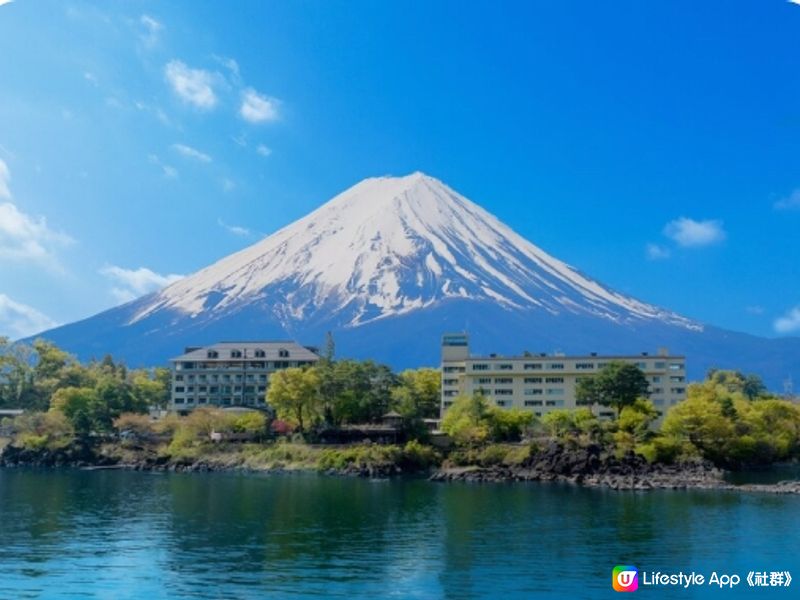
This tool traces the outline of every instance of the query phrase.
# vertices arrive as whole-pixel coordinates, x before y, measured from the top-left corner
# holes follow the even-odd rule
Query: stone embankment
[[[596,445],[573,449],[554,442],[542,451],[533,455],[520,465],[468,466],[445,466],[437,471],[429,479],[433,481],[497,482],[532,481],[554,481],[595,488],[606,488],[618,490],[689,489],[721,489],[778,493],[800,493],[800,481],[788,481],[773,485],[749,484],[736,486],[725,481],[721,470],[715,468],[709,463],[701,461],[671,465],[649,463],[642,457],[632,453],[619,458],[603,452],[601,447]]]

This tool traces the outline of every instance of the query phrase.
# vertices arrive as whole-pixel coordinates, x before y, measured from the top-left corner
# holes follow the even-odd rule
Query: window
[[[241,358],[242,356],[242,352],[239,350],[231,350],[230,355],[231,358]]]
[[[638,368],[643,370],[647,369],[647,363],[645,362],[637,362],[636,365]]]
[[[564,401],[562,400],[549,400],[545,401],[545,406],[552,407],[563,407],[564,405]]]
[[[606,367],[610,363],[605,362],[601,362],[597,363],[597,369],[602,369]]]
[[[443,396],[448,397],[456,396],[459,393],[455,390],[444,390],[443,392]]]
[[[220,393],[219,392],[219,386],[210,386],[209,389],[209,393],[214,394]]]
[[[506,406],[507,402],[504,400],[497,400],[496,402],[497,406],[504,407]]]
[[[550,363],[547,367],[551,370],[563,370],[564,368],[564,363]]]
[[[488,370],[489,367],[488,364],[482,363],[477,363],[472,365],[472,370],[477,371],[483,371]]]
[[[199,392],[207,392],[207,386],[199,386],[198,389]]]
[[[671,371],[675,371],[682,370],[684,366],[680,363],[670,363],[669,368]]]
[[[538,384],[542,383],[542,378],[540,377],[528,377],[524,378],[524,383],[529,384]]]
[[[513,378],[507,377],[504,377],[500,378],[495,378],[494,381],[495,384],[512,384],[513,382]]]
[[[562,388],[547,388],[545,392],[547,396],[548,395],[557,395],[559,396],[564,395],[564,389]]]
[[[184,398],[180,397],[176,397],[174,400],[174,403],[177,404],[182,404],[185,402]]]
[[[278,350],[278,356],[281,358],[288,358],[289,356],[289,351],[283,348],[282,348]]]
[[[207,377],[205,374],[201,374],[197,378],[199,382],[205,382],[207,381]]]
[[[543,394],[543,390],[540,388],[526,388],[524,391],[524,395],[528,396],[541,395]]]
[[[457,385],[458,383],[458,379],[444,379],[443,382],[444,385]]]
[[[661,387],[656,387],[651,389],[651,393],[655,394],[659,394],[663,393],[663,388]]]
[[[541,370],[542,368],[542,364],[540,363],[525,363],[524,366],[524,370]]]
[[[527,406],[542,406],[542,400],[525,400],[524,405]]]
[[[177,393],[183,393],[185,390],[186,389],[182,386],[178,386],[177,388],[176,386],[174,391]]]
[[[594,363],[588,362],[578,362],[575,366],[577,370],[589,370],[594,369]]]
[[[500,389],[495,389],[494,392],[495,395],[506,396],[513,395],[513,391],[510,389],[506,389],[502,388]]]
[[[184,380],[184,376],[182,375],[176,375],[175,377],[175,381],[182,381]]]
[[[256,349],[254,355],[257,358],[265,358],[266,354],[264,350],[262,349]]]
[[[666,362],[660,361],[658,361],[654,363],[654,368],[657,369],[665,369],[666,367]]]
[[[462,373],[466,370],[465,369],[464,367],[456,366],[446,366],[442,369],[444,373]]]
[[[198,404],[203,404],[207,403],[207,398],[205,397],[199,397],[198,400]]]
[[[669,390],[673,394],[684,394],[685,392],[685,388],[681,387],[674,387]]]
[[[209,350],[207,353],[207,358],[211,359],[215,359],[218,358],[218,352],[214,350]]]
[[[513,364],[509,363],[501,363],[499,364],[498,365],[498,369],[501,370],[513,370]]]
[[[564,382],[564,378],[562,377],[548,377],[546,378],[545,379],[545,383],[549,383],[554,384],[552,383],[559,384],[563,384]]]
[[[685,378],[682,376],[670,376],[670,382],[673,382],[680,383],[685,381]]]
[[[480,377],[476,379],[477,384],[491,384],[492,380],[491,377]]]
[[[653,376],[651,379],[653,383],[661,383],[662,379],[662,377],[660,376]]]

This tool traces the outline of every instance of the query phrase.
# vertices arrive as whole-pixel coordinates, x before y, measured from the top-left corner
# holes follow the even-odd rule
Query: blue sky
[[[539,246],[616,289],[708,323],[767,336],[800,334],[800,52],[800,6],[782,0],[705,2],[357,2],[37,2],[20,0],[0,6],[0,215],[0,333],[16,337],[50,325],[81,319],[202,267],[293,221],[364,177],[424,170],[485,207]]]

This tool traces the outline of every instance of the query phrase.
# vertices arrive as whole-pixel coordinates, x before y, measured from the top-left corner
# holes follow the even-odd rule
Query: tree
[[[399,374],[397,381],[398,385],[391,390],[392,400],[398,412],[408,419],[416,419],[433,418],[438,415],[441,395],[441,374],[438,369],[428,368],[422,368],[414,370],[409,369]]]
[[[271,377],[267,397],[267,401],[276,411],[278,417],[297,426],[298,430],[303,431],[307,425],[315,425],[322,418],[323,406],[319,390],[320,384],[320,379],[316,369],[289,368],[274,373]]]
[[[604,367],[596,374],[579,380],[576,389],[576,399],[578,404],[585,405],[596,403],[615,408],[618,417],[623,407],[633,405],[639,397],[649,397],[649,384],[643,372],[635,365],[619,361],[613,361]]]
[[[534,422],[534,416],[531,412],[520,409],[512,409],[508,410],[497,407],[491,407],[481,393],[470,396],[463,395],[456,398],[445,414],[442,423],[442,430],[452,437],[458,445],[477,445],[487,441],[517,441],[523,433]]]
[[[99,409],[100,402],[96,391],[92,388],[84,388],[66,387],[56,390],[51,399],[51,412],[58,412],[64,415],[72,425],[76,434],[87,435],[94,429],[98,427],[98,414],[104,412]]]

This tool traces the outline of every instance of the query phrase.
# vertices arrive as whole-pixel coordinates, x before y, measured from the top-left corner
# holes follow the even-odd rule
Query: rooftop
[[[241,359],[247,359],[262,358],[266,360],[287,359],[291,360],[314,361],[320,359],[315,347],[303,346],[294,341],[284,340],[282,341],[225,341],[205,346],[191,347],[186,348],[184,354],[171,359],[171,361],[197,361],[220,360],[230,360],[230,350],[239,350],[243,352]],[[219,353],[218,357],[210,359],[207,355],[209,351],[215,351]],[[255,357],[255,350],[262,350],[266,353],[264,357]],[[281,350],[288,350],[288,357],[278,355]]]

